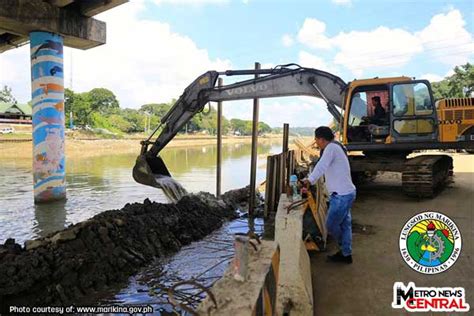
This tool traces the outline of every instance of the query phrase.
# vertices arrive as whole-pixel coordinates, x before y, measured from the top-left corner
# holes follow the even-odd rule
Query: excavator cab
[[[436,125],[437,119],[429,83],[424,80],[415,80],[405,77],[379,78],[363,80],[356,80],[350,84],[346,107],[348,115],[345,119],[345,143],[352,144],[368,144],[372,143],[387,144],[398,142],[417,142],[436,141],[438,137]]]
[[[392,140],[395,142],[432,142],[438,140],[438,132],[437,123],[438,125],[437,113],[435,110],[435,103],[430,88],[430,84],[424,80],[417,80],[411,82],[393,83],[390,88],[392,103],[391,119],[392,133]]]
[[[362,86],[355,90],[352,96],[350,103],[348,134],[348,138],[349,142],[384,142],[386,137],[390,134],[389,123],[389,92],[387,87],[378,85],[376,86]]]

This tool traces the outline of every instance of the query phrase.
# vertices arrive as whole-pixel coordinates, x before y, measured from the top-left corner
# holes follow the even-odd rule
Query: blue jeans
[[[326,224],[328,231],[338,243],[343,255],[347,256],[352,254],[352,231],[351,208],[356,196],[356,192],[345,195],[338,195],[334,193],[330,196],[328,215],[327,214]]]

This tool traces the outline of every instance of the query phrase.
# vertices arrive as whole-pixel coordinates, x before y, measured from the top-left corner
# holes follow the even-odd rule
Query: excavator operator
[[[374,107],[374,115],[372,118],[372,123],[378,125],[385,125],[386,117],[386,112],[384,108],[382,107],[381,100],[379,96],[375,96],[373,97],[372,98],[372,103]]]

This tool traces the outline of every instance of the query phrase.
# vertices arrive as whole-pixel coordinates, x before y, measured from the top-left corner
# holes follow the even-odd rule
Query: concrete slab
[[[464,287],[466,292],[466,301],[471,305],[471,313],[474,306],[474,245],[474,155],[460,154],[453,154],[455,170],[455,182],[434,199],[417,201],[404,195],[401,189],[401,183],[398,174],[385,174],[373,184],[360,188],[353,212],[354,223],[367,226],[365,232],[357,225],[353,237],[353,254],[354,262],[351,266],[326,262],[326,253],[318,253],[311,255],[315,315],[395,315],[408,314],[405,310],[392,310],[393,286],[394,282],[401,281],[406,284],[412,280],[417,286],[448,287]],[[398,240],[401,229],[407,220],[417,213],[429,210],[442,212],[454,220],[461,232],[463,244],[460,258],[448,271],[435,275],[424,275],[410,269],[400,256]]]
[[[106,1],[102,0],[91,0],[87,1],[80,1],[79,6],[80,4],[80,11],[82,15],[86,16],[91,17],[111,9],[117,6],[125,3],[129,1],[130,0],[110,0]]]
[[[208,296],[199,306],[196,312],[200,315],[231,315],[235,316],[260,315],[275,315],[275,306],[271,306],[276,300],[276,287],[275,280],[279,273],[270,267],[274,266],[276,270],[278,269],[278,247],[277,242],[262,240],[262,244],[258,246],[259,251],[254,251],[249,245],[248,256],[248,274],[247,279],[243,282],[235,280],[232,265],[227,269],[223,277],[216,282],[211,290],[217,302],[217,308]],[[271,280],[273,284],[269,284],[268,280]],[[269,274],[276,274],[269,277]]]
[[[83,49],[88,49],[106,43],[106,24],[90,17],[127,2],[129,0],[110,0],[106,1],[100,0],[79,1],[53,0],[49,1],[37,0],[9,0],[7,1],[0,1],[0,53],[26,43],[30,32],[35,31],[45,31],[63,35],[65,46]]]
[[[311,270],[309,257],[302,239],[303,223],[303,207],[301,206],[294,209],[287,213],[287,207],[291,204],[286,195],[282,194],[279,201],[278,210],[275,219],[275,241],[280,245],[280,273],[278,285],[278,299],[277,310],[282,316],[286,306],[290,301],[293,306],[291,309],[291,315],[311,315],[313,310],[313,290],[311,282]]]

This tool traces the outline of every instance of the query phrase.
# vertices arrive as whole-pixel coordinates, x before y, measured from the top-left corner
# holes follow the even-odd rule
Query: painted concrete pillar
[[[33,156],[34,199],[36,203],[65,199],[66,195],[65,178],[65,130],[64,95],[63,60],[63,41],[62,36],[47,32],[30,32],[30,39],[31,68],[32,88]]]

